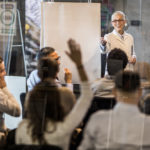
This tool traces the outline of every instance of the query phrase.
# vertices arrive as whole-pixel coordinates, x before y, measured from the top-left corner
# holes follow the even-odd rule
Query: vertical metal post
[[[26,78],[27,76],[27,70],[26,66],[25,55],[24,44],[22,32],[22,28],[21,24],[20,13],[18,9],[17,10],[18,17],[19,25],[20,33],[21,41],[22,51],[24,63],[25,75]]]
[[[27,77],[27,71],[25,57],[24,43],[23,40],[22,29],[20,17],[20,13],[18,9],[16,9],[16,13],[18,13],[16,15],[18,16],[16,16],[18,20],[19,28],[20,35],[21,39],[21,45],[12,45],[11,49],[10,47],[9,49],[8,62],[7,69],[7,73],[9,76],[10,67],[12,52],[12,47],[21,47],[23,56],[24,65],[25,77]],[[12,37],[11,42],[13,42],[13,36],[10,37]]]

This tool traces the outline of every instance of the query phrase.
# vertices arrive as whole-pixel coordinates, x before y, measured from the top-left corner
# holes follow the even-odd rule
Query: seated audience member
[[[58,88],[58,86],[52,85],[49,79],[42,81],[35,86],[33,90],[29,92],[26,103],[25,108],[27,112],[27,118],[22,121],[19,126],[16,133],[16,144],[46,144],[55,145],[60,147],[64,150],[68,150],[71,135],[76,126],[81,122],[83,118],[91,103],[92,97],[92,92],[90,89],[90,85],[88,81],[88,78],[83,65],[82,62],[80,47],[74,40],[70,39],[68,42],[68,47],[69,45],[70,52],[66,52],[70,59],[75,63],[81,82],[81,95],[77,101],[77,102],[74,106],[75,99],[74,95],[70,90],[65,87]],[[57,68],[54,72],[56,73],[54,76],[57,75]],[[42,71],[38,73],[41,77]],[[47,69],[46,67],[42,70]]]
[[[120,149],[126,148],[122,146],[129,145],[140,147],[142,146],[140,145],[150,145],[150,137],[149,139],[150,132],[150,128],[149,126],[150,122],[150,118],[141,113],[140,112],[137,106],[141,95],[140,80],[139,74],[134,72],[128,71],[124,71],[117,73],[115,80],[115,87],[114,92],[116,99],[118,102],[114,109],[109,111],[99,111],[94,114],[89,121],[84,134],[84,138],[78,150],[91,150],[112,149],[116,150],[118,148],[122,148]]]
[[[111,50],[109,54],[108,53],[107,61],[107,65],[108,75],[105,75],[105,77],[97,80],[92,84],[92,89],[94,93],[95,96],[97,97],[114,98],[114,94],[112,92],[113,86],[114,88],[114,83],[113,78],[114,80],[115,75],[118,71],[123,70],[126,66],[128,62],[128,60],[127,56],[124,51],[123,51],[120,49],[114,48],[116,49]]]
[[[146,62],[137,62],[134,67],[134,70],[139,73],[141,82],[142,92],[142,96],[139,102],[140,109],[144,109],[143,108],[145,104],[145,100],[144,102],[145,96],[146,98],[148,94],[149,96],[150,90],[150,64]],[[142,111],[143,113],[143,110]]]
[[[143,88],[148,86],[149,88],[150,86],[150,64],[146,62],[137,62],[134,67],[134,70],[140,74],[141,82],[142,85],[141,85]]]
[[[58,86],[59,88],[60,86],[60,84],[57,79],[57,75],[59,71],[59,64],[53,59],[48,57],[44,57],[39,60],[37,70],[38,68],[38,75],[41,81],[49,81],[53,84]]]
[[[60,56],[58,56],[58,55],[54,48],[49,47],[45,47],[43,48],[39,51],[38,58],[39,59],[44,58],[42,57],[47,57],[55,59],[60,66]],[[33,70],[30,75],[27,81],[28,91],[31,91],[36,84],[40,82],[40,79],[38,75],[38,70],[36,69],[37,70]],[[66,68],[65,71],[65,78],[66,86],[71,90],[73,89],[72,84],[72,75],[70,71],[68,71],[70,70]],[[61,85],[57,77],[56,76],[56,80],[57,84]]]
[[[6,74],[4,63],[3,59],[0,56],[0,139],[2,135],[3,136],[4,136],[7,129],[7,128],[4,123],[4,113],[8,114],[9,115],[17,117],[20,116],[21,112],[20,107],[17,101],[14,96],[10,93],[7,87],[4,77]]]

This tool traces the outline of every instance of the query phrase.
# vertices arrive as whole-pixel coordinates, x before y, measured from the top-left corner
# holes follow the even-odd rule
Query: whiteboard
[[[83,3],[63,2],[42,2],[41,5],[41,48],[46,46],[50,46],[56,49],[56,50],[61,57],[61,63],[59,77],[62,82],[64,81],[64,68],[67,68],[66,67],[71,70],[73,78],[73,83],[79,83],[79,80],[78,75],[76,69],[74,65],[64,52],[66,50],[68,50],[67,44],[67,40],[70,38],[74,39],[81,45],[83,60],[84,65],[87,71],[89,77],[91,81],[92,81],[101,76],[100,74],[101,70],[100,61],[101,63],[100,56],[100,48],[99,44],[100,34],[100,3]]]

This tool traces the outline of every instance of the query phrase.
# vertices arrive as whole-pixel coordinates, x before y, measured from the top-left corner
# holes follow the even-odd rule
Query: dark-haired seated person
[[[140,80],[139,74],[129,71],[122,71],[117,74],[115,80],[115,87],[113,91],[118,102],[114,108],[113,110],[107,111],[99,111],[94,114],[89,121],[84,134],[84,138],[78,150],[96,150],[113,149],[115,150],[119,148],[121,149],[125,149],[125,146],[135,146],[139,147],[143,145],[143,146],[150,145],[150,137],[149,139],[150,133],[150,118],[146,116],[140,112],[137,106],[141,95]]]
[[[114,87],[114,80],[115,74],[121,70],[123,70],[126,66],[128,62],[128,59],[126,53],[120,49],[116,48],[112,50],[111,50],[109,54],[108,53],[107,61],[107,65],[108,75],[104,75],[106,76],[103,78],[97,79],[92,85],[92,89],[94,93],[94,96],[98,97],[109,98],[114,98],[114,93],[113,95],[112,90]]]
[[[50,47],[45,47],[41,49],[38,54],[38,62],[41,58],[46,57],[51,58],[57,61],[58,65],[60,65],[60,57],[57,52],[56,52],[54,48]],[[41,80],[38,74],[38,69],[36,69],[31,72],[29,77],[27,81],[28,91],[31,91],[36,84],[38,84]],[[68,70],[70,69],[65,68],[65,78],[66,86],[71,90],[73,90],[72,81],[72,75],[70,71]],[[57,78],[56,76],[55,81],[58,86],[61,86],[61,84],[59,80],[58,81],[58,76]],[[49,69],[51,69],[50,67]]]
[[[75,64],[77,68],[81,82],[81,95],[78,100],[76,104],[74,105],[75,100],[75,96],[73,94],[68,88],[64,87],[58,87],[53,84],[52,83],[50,78],[43,80],[38,84],[34,88],[27,96],[25,108],[27,112],[27,118],[22,121],[19,126],[16,133],[16,144],[32,144],[37,145],[46,144],[58,146],[64,150],[68,150],[71,135],[76,126],[81,122],[85,114],[91,103],[92,97],[92,92],[90,89],[90,85],[88,81],[88,78],[83,65],[82,64],[82,60],[80,48],[78,44],[74,40],[70,39],[68,42],[68,47],[69,45],[70,52],[65,52],[69,57]],[[55,71],[54,78],[57,74],[57,66]],[[43,67],[43,73],[48,68]],[[59,65],[55,62],[51,62],[56,66]],[[43,62],[48,62],[44,60],[43,57]],[[50,58],[49,61],[53,61]],[[42,74],[42,69],[41,72]]]
[[[4,62],[1,56],[0,58],[0,140],[1,138],[1,137],[5,136],[5,131],[6,133],[7,127],[5,125],[5,120],[4,113],[8,114],[9,115],[17,117],[20,116],[21,112],[20,106],[19,105],[16,99],[15,98],[10,92],[7,87],[4,76],[6,75],[5,67]]]

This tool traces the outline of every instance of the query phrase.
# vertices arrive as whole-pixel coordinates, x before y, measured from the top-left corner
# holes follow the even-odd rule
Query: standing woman
[[[100,45],[102,53],[109,53],[112,49],[117,48],[121,49],[125,52],[128,57],[128,61],[129,63],[127,67],[130,69],[133,69],[133,66],[136,62],[136,55],[134,49],[134,40],[132,35],[128,33],[124,30],[125,26],[127,26],[127,22],[125,14],[121,11],[116,11],[112,14],[111,19],[111,23],[114,29],[113,30],[111,33],[105,34],[105,36],[103,37],[101,37],[100,41],[101,45]]]

